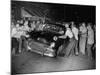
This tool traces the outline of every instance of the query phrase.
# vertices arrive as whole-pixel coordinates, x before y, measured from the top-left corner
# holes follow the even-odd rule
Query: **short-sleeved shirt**
[[[73,26],[72,31],[76,40],[78,40],[78,28],[74,27]]]
[[[87,37],[87,28],[82,26],[80,28],[81,36],[83,37]]]
[[[68,36],[70,38],[74,37],[73,36],[73,34],[70,28],[67,28],[66,33],[65,31],[66,38]]]
[[[88,38],[87,43],[89,44],[93,44],[94,42],[94,34],[93,29],[89,30],[88,31]]]
[[[86,33],[87,33],[87,28],[82,26],[81,25],[80,30],[83,34]]]
[[[28,25],[24,25],[23,27],[22,25],[22,30],[29,31],[30,27],[29,29]]]
[[[11,36],[15,38],[20,38],[20,34],[22,34],[18,31],[17,27],[13,27],[11,32]]]
[[[11,32],[11,37],[15,37],[15,35],[17,32],[16,27],[12,27]]]
[[[26,36],[27,38],[26,32],[22,29],[24,29],[23,25],[22,27],[13,27],[11,32],[11,36],[15,38],[20,38],[22,36]]]

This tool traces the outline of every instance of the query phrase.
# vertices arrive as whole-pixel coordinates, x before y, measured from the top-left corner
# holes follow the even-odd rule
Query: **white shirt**
[[[67,31],[65,32],[66,38],[68,36],[70,38],[74,37],[73,36],[73,34],[70,28],[67,28]]]
[[[88,31],[88,38],[87,43],[89,44],[93,44],[94,42],[94,34],[93,29],[89,30]]]
[[[83,26],[80,27],[81,37],[87,37],[87,28]]]
[[[29,25],[26,25],[22,26],[22,29],[25,31],[29,31],[31,29],[27,26]]]
[[[17,32],[16,27],[12,27],[11,32],[11,37],[15,37],[15,35]]]
[[[78,30],[75,26],[74,28],[73,26],[72,31],[74,35],[76,40],[78,40]]]
[[[80,30],[83,34],[86,33],[87,33],[87,28],[82,26],[81,25]]]
[[[31,30],[34,30],[36,26],[35,25],[33,22],[31,25]]]
[[[22,29],[24,29],[23,25],[22,27],[13,27],[11,32],[11,36],[16,38],[20,38],[22,35],[28,37],[30,36],[26,35],[26,31]]]
[[[11,32],[11,36],[15,38],[20,38],[21,33],[19,32],[17,27],[13,27]]]

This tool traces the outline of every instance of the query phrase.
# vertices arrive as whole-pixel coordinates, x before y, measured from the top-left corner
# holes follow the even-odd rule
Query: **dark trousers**
[[[92,58],[92,45],[87,44],[87,54],[89,58]]]
[[[56,57],[58,54],[59,47],[64,43],[64,39],[58,38],[58,39],[55,43],[55,48],[54,46],[55,52]]]
[[[19,43],[17,39],[18,38],[13,38],[15,37],[11,38],[11,51],[15,50],[13,51],[16,53],[18,53]]]
[[[59,55],[61,56],[65,56],[66,49],[69,43],[69,38],[65,38],[67,39],[64,39],[64,43],[62,45],[60,50],[59,51]]]
[[[74,54],[75,44],[75,39],[73,38],[71,38],[69,43],[65,50],[65,56],[73,55]]]
[[[21,51],[24,50],[24,51],[27,50],[27,40],[29,39],[24,36],[21,36]]]
[[[78,45],[78,40],[75,40],[75,53],[77,56],[79,52]]]

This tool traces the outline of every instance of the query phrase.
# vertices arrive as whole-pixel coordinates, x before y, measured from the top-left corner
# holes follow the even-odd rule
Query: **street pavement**
[[[24,52],[16,56],[12,56],[12,63],[11,61],[12,68],[11,66],[12,70],[12,73],[16,73],[19,74],[17,73],[24,74],[32,73],[45,72],[53,72],[62,71],[66,71],[81,70],[86,70],[95,69],[95,61],[90,59],[86,56],[78,55],[80,56],[73,56],[75,55],[68,57],[63,57],[51,58],[46,56],[42,56],[33,52]]]

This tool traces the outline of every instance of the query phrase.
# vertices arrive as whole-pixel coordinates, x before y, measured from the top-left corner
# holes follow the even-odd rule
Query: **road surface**
[[[65,71],[80,70],[95,69],[95,61],[90,59],[86,56],[79,55],[79,56],[62,57],[55,58],[51,58],[46,56],[42,56],[33,52],[24,52],[22,53],[17,56],[13,56],[12,59],[12,73],[23,73],[21,74],[25,73],[23,74],[27,73],[31,73],[44,72],[50,72]]]

